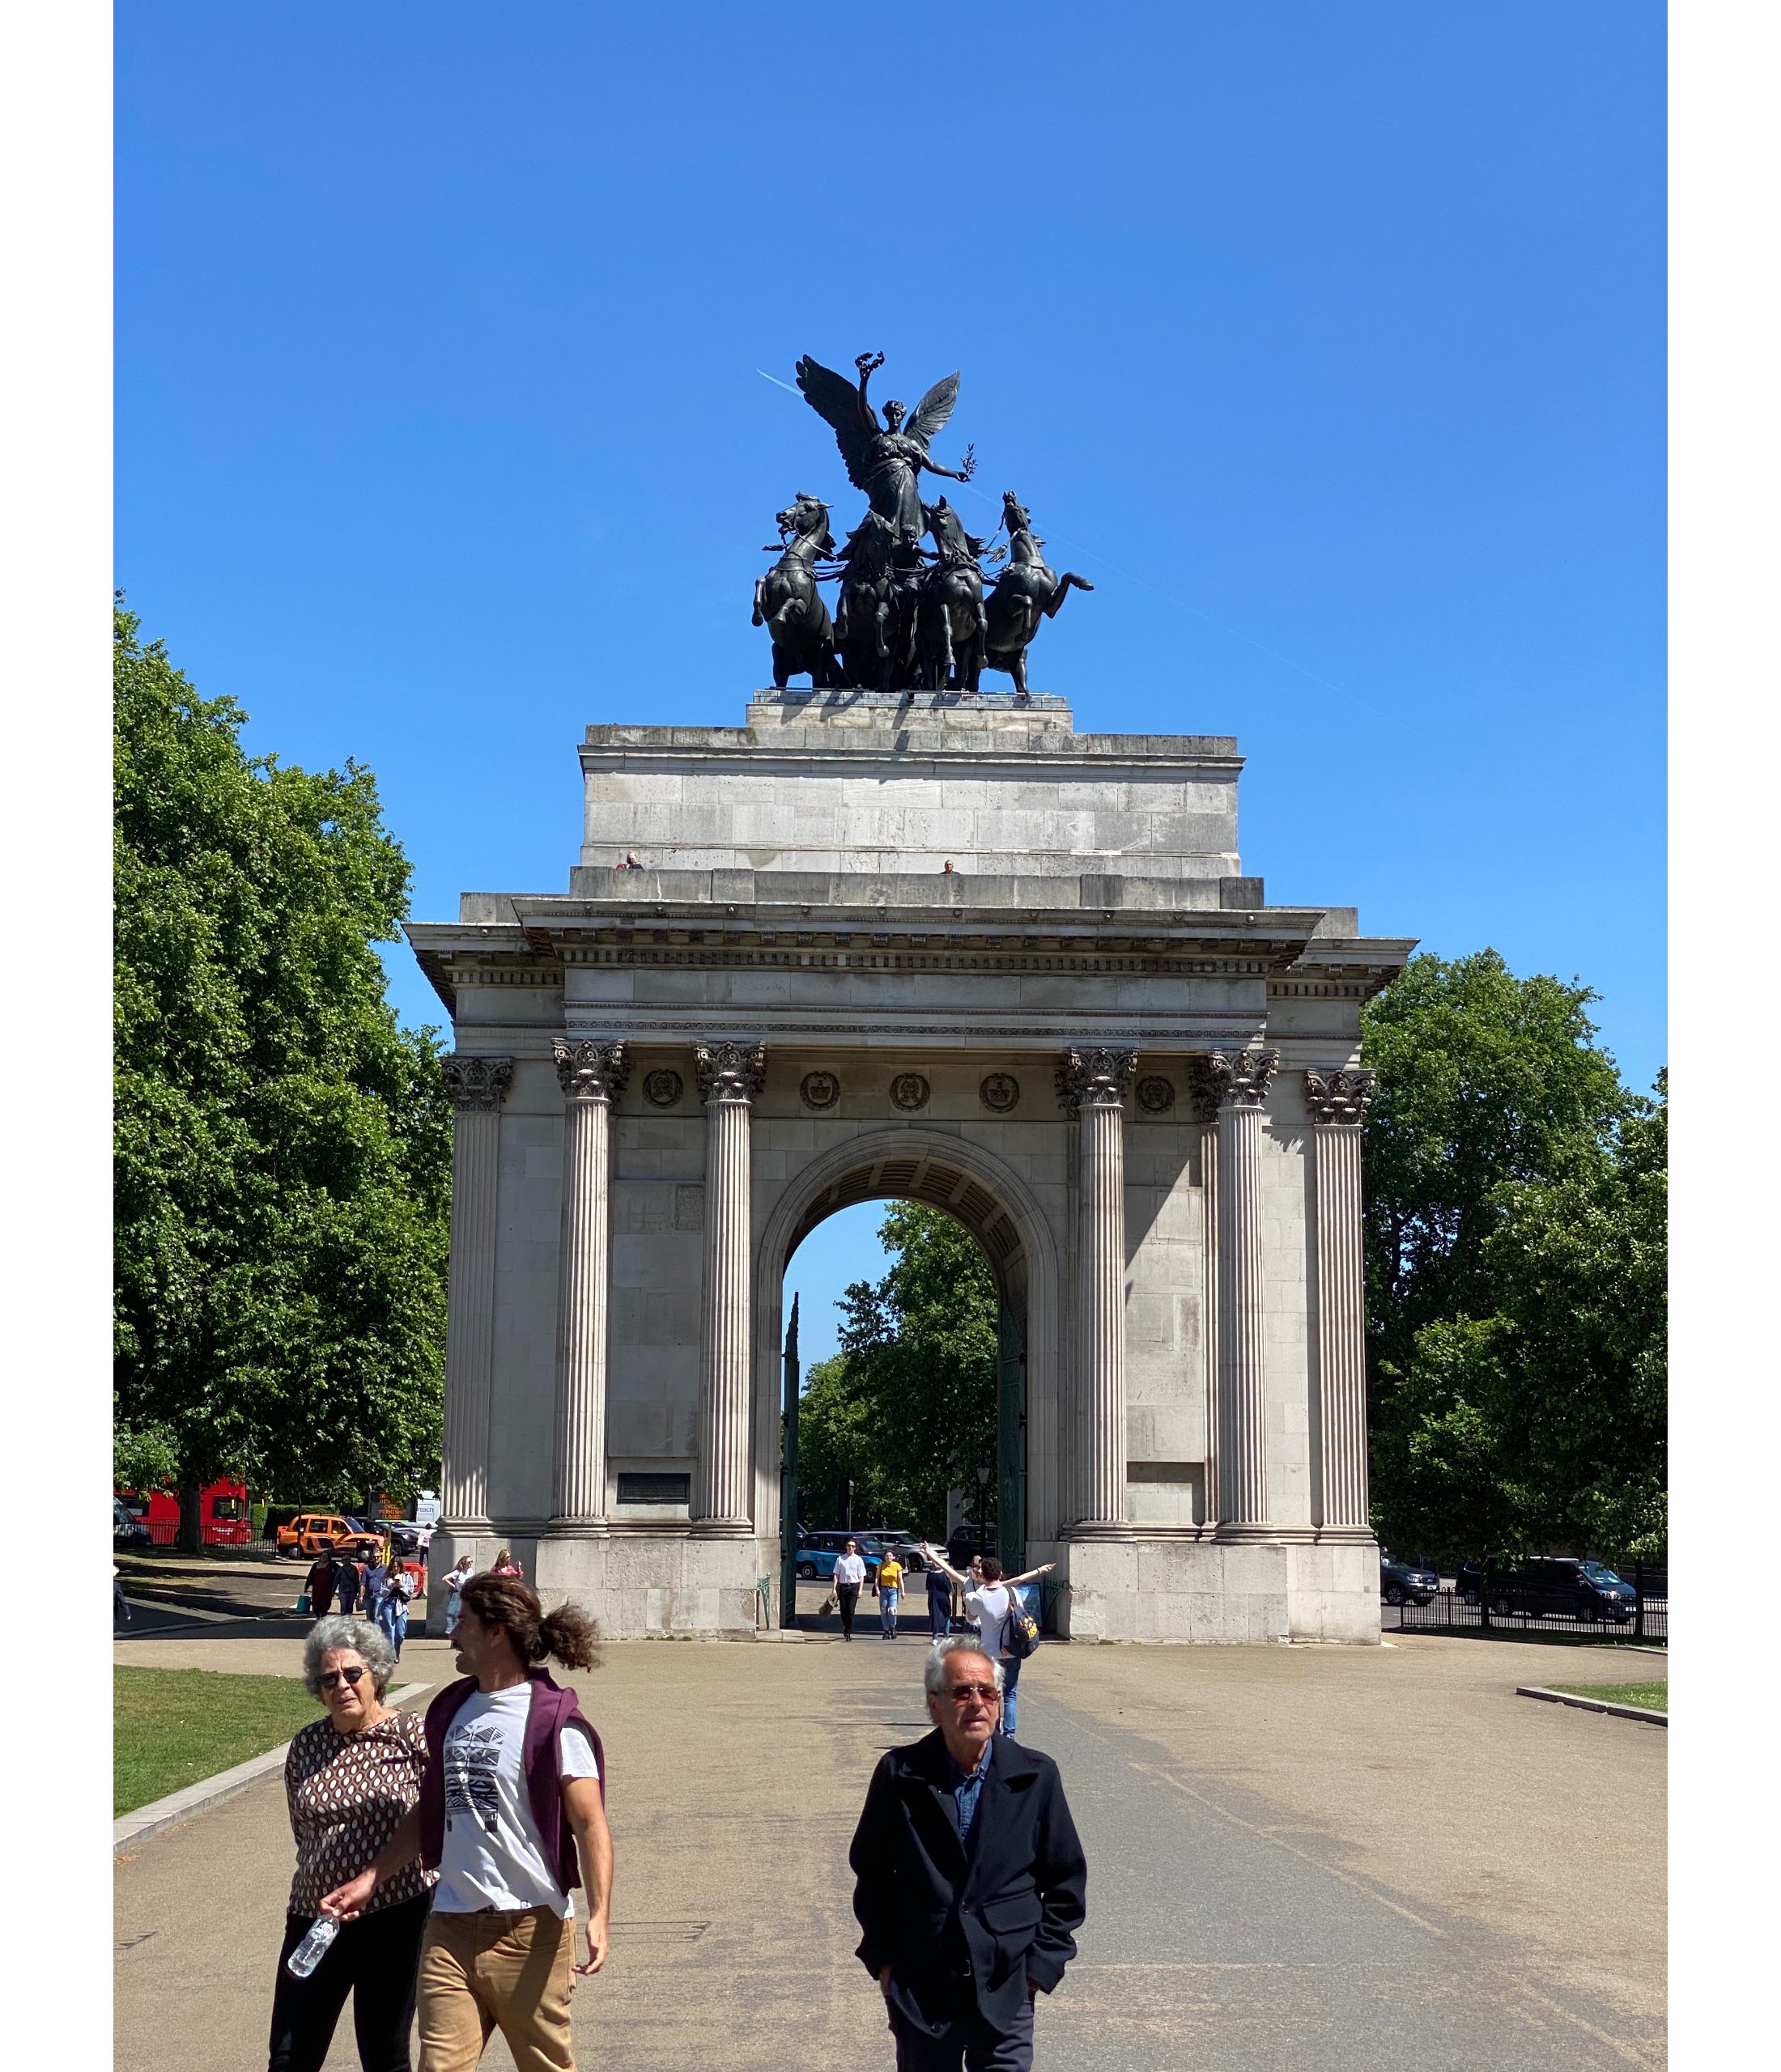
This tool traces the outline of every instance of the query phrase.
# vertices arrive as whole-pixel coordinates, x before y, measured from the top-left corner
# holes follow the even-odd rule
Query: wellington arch
[[[1359,1059],[1359,1013],[1413,945],[1362,936],[1352,908],[1270,906],[1237,855],[1238,746],[1229,737],[1081,734],[1057,697],[783,689],[755,693],[738,728],[591,725],[581,745],[585,823],[566,893],[466,893],[456,923],[413,923],[408,934],[454,1025],[444,1075],[456,1107],[442,1525],[432,1563],[512,1546],[548,1599],[573,1594],[611,1635],[752,1633],[763,1618],[760,1579],[780,1576],[780,1283],[791,1251],[824,1216],[856,1200],[913,1198],[954,1216],[983,1247],[1002,1304],[1002,1511],[1027,1563],[1056,1562],[1056,1627],[1073,1638],[1376,1641],[1378,1560],[1367,1503],[1359,1137],[1371,1082]]]

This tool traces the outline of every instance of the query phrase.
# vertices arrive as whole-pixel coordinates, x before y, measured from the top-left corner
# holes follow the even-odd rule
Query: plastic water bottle
[[[340,1932],[341,1922],[334,1917],[323,1915],[315,1920],[303,1939],[287,1959],[287,1969],[296,1978],[308,1977],[315,1969]]]

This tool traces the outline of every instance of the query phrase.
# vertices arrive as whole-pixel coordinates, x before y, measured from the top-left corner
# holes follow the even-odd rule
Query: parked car
[[[113,1550],[134,1552],[152,1551],[155,1538],[147,1526],[131,1513],[121,1500],[113,1497]]]
[[[882,1551],[878,1539],[860,1530],[841,1530],[801,1533],[797,1554],[797,1574],[804,1579],[825,1579],[831,1577],[836,1560],[844,1552],[847,1539],[853,1539],[865,1563],[867,1583],[874,1581]]]
[[[277,1554],[281,1557],[313,1556],[321,1552],[350,1551],[362,1557],[382,1546],[381,1535],[366,1531],[341,1514],[312,1511],[302,1513],[277,1531]]]
[[[995,1554],[997,1551],[997,1542],[993,1535],[984,1536],[971,1529],[962,1527],[950,1536],[946,1544],[946,1558],[954,1568],[966,1570],[971,1560],[980,1555]]]
[[[402,1556],[410,1558],[424,1557],[430,1545],[433,1527],[406,1520],[390,1520],[382,1522],[388,1530],[393,1547]]]
[[[1537,1556],[1524,1561],[1507,1577],[1492,1578],[1488,1594],[1490,1611],[1498,1613],[1520,1612],[1539,1617],[1561,1616],[1620,1624],[1630,1623],[1635,1616],[1637,1598],[1632,1586],[1601,1565],[1569,1557]]]
[[[904,1529],[881,1526],[865,1528],[867,1536],[874,1541],[882,1552],[891,1553],[907,1571],[920,1572],[925,1565],[919,1540]]]
[[[1422,1564],[1396,1559],[1382,1552],[1380,1565],[1380,1590],[1383,1599],[1388,1605],[1401,1606],[1408,1601],[1420,1605],[1428,1604],[1439,1592],[1442,1584],[1438,1573]]]

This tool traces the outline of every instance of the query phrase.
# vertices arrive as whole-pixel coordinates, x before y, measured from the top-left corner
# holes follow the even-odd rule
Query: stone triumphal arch
[[[408,931],[456,1031],[444,1075],[456,1107],[444,1501],[433,1564],[512,1544],[547,1596],[576,1595],[613,1635],[754,1631],[759,1577],[780,1575],[781,1278],[797,1242],[836,1208],[883,1196],[932,1202],[970,1229],[989,1260],[1003,1305],[1005,1525],[1063,1580],[1056,1622],[1073,1636],[1220,1640],[1377,1637],[1377,1552],[1367,1526],[1360,1214],[1360,1005],[1401,967],[1409,943],[1362,937],[1352,909],[1270,906],[1236,854],[1236,743],[1226,737],[1078,734],[1061,698],[788,690],[756,694],[739,728],[593,725],[584,741],[584,840],[566,894],[466,894],[458,920]]]

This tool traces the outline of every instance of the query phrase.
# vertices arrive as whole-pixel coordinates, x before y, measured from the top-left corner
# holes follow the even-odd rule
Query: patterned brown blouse
[[[394,1710],[368,1730],[342,1736],[327,1717],[301,1729],[291,1744],[284,1772],[290,1817],[298,1849],[298,1862],[287,1904],[291,1914],[312,1919],[324,1895],[365,1869],[388,1842],[402,1817],[418,1800],[426,1752],[422,1720],[411,1713]],[[380,1884],[364,1909],[368,1914],[417,1897],[435,1884],[437,1874],[423,1870],[417,1860],[395,1877]]]

